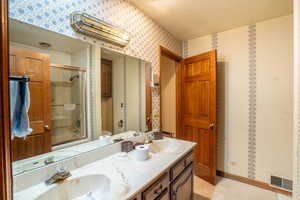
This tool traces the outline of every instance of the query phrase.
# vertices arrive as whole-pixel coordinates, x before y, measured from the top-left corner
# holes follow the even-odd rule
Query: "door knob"
[[[148,117],[146,119],[147,123],[150,123],[151,119],[152,118]]]
[[[215,127],[215,123],[211,123],[210,125],[209,123],[209,128],[212,129]]]
[[[52,129],[48,126],[50,125],[45,125],[44,128],[46,131],[50,131]]]

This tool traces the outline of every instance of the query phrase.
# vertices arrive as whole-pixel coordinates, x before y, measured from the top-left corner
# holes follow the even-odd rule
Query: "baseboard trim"
[[[217,171],[217,175],[222,177],[230,179],[241,182],[247,184],[251,185],[264,189],[279,193],[290,196],[292,196],[292,192],[290,192],[274,187],[273,187],[266,183],[255,180],[254,180],[247,178],[241,176],[235,175],[218,170]]]

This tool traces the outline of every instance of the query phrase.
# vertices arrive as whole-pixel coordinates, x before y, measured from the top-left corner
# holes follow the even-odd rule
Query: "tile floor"
[[[291,200],[291,197],[290,197],[266,190],[239,182],[224,178],[218,178],[218,182],[216,186],[214,186],[197,177],[194,177],[194,200]]]

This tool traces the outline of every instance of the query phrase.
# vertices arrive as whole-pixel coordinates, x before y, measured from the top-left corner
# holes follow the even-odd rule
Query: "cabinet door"
[[[193,198],[193,165],[191,164],[190,166],[186,168],[184,172],[172,183],[171,188],[171,200],[192,200]]]

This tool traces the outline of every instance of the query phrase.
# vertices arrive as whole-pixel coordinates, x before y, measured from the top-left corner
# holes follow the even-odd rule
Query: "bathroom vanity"
[[[158,178],[153,181],[148,188],[144,190],[133,198],[132,200],[185,200],[191,200],[193,196],[193,153],[192,151],[188,153],[175,164],[171,167],[162,173]]]
[[[133,200],[188,200],[192,199],[193,191],[193,149],[195,143],[169,138],[164,139],[155,141],[149,146],[150,156],[148,160],[144,161],[139,161],[135,159],[135,150],[128,153],[120,152],[120,143],[110,145],[100,150],[96,150],[82,154],[72,159],[61,162],[71,172],[72,176],[59,183],[47,185],[43,182],[54,174],[56,165],[52,165],[29,172],[15,177],[15,186],[14,200],[26,199],[31,200],[73,199],[118,200],[124,199]],[[99,154],[102,154],[100,159]],[[21,185],[25,183],[28,185]]]

